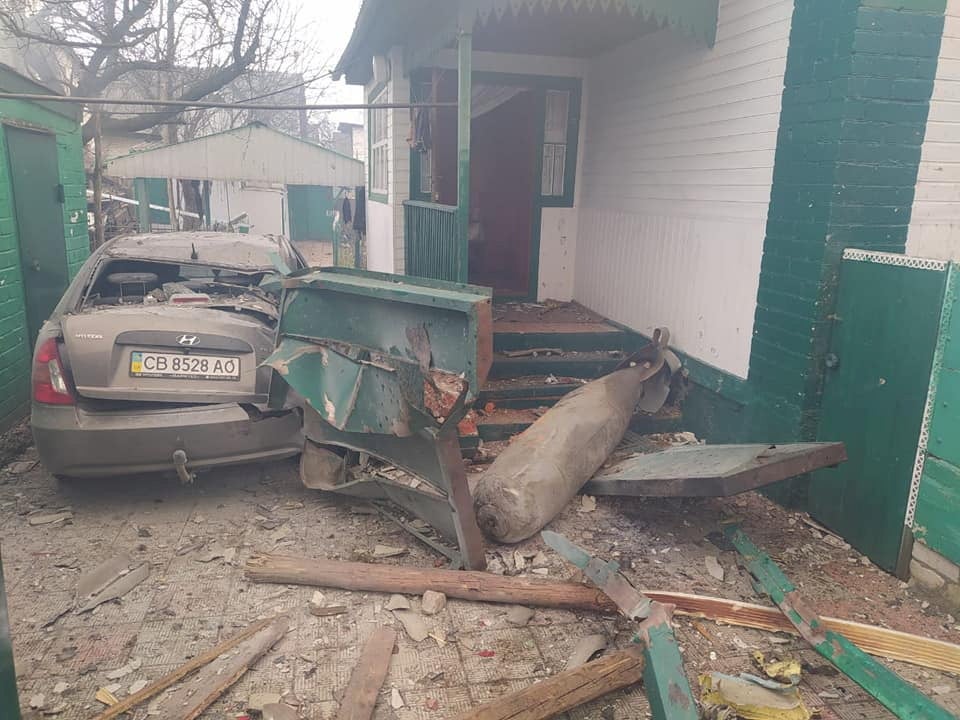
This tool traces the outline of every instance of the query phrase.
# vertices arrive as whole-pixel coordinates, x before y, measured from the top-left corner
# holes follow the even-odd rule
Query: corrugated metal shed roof
[[[362,162],[315,144],[273,129],[261,123],[251,124],[174,145],[150,149],[107,160],[105,164],[105,173],[110,176],[131,178],[152,177],[203,180],[246,181],[286,184],[356,187],[364,184],[364,166]]]

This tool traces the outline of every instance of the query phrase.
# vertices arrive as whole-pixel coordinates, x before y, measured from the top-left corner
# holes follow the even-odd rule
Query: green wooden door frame
[[[527,292],[509,298],[521,300],[535,300],[538,292],[539,276],[539,258],[542,223],[542,212],[544,208],[570,208],[574,206],[576,172],[578,159],[580,119],[582,96],[582,79],[568,76],[549,76],[483,71],[473,71],[471,75],[471,83],[525,87],[536,91],[538,97],[537,164],[533,192],[533,207],[531,215],[530,250]],[[564,192],[562,196],[542,196],[541,189],[543,150],[545,129],[546,95],[547,90],[570,91],[570,103],[568,109],[567,148],[565,163]],[[411,199],[429,202],[433,199],[420,188],[420,165],[423,155],[411,147],[409,192]],[[428,69],[421,69],[411,75],[412,82],[426,82]],[[469,206],[466,210],[467,218],[466,235],[462,235],[462,251],[467,253],[469,238]],[[458,201],[461,196],[459,182],[460,167],[458,162]],[[466,171],[469,179],[469,151]],[[462,104],[458,121],[462,120]],[[458,159],[461,151],[458,144]]]

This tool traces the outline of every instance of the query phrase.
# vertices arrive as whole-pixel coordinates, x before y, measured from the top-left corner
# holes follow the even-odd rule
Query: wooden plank
[[[573,669],[562,672],[553,677],[506,695],[458,716],[457,720],[545,720],[556,716],[609,693],[638,683],[643,676],[644,662],[642,656],[630,651],[620,651]]]
[[[378,694],[386,677],[396,641],[396,632],[389,628],[382,627],[377,629],[365,645],[358,662],[353,671],[337,716],[337,720],[368,720],[372,718]]]
[[[254,582],[293,584],[361,591],[421,595],[427,590],[434,590],[458,599],[618,614],[617,608],[602,591],[580,584],[522,577],[497,576],[488,573],[416,568],[280,556],[259,556],[250,559],[246,566],[246,577]],[[823,617],[825,626],[844,635],[866,652],[879,656],[929,668],[960,674],[960,645],[840,619]],[[642,590],[652,600],[676,606],[676,614],[704,618],[744,627],[797,634],[792,624],[777,608],[712,597],[666,591]]]
[[[136,693],[129,696],[97,716],[94,720],[111,720],[169,687],[199,668],[211,662],[243,641],[266,627],[275,619],[271,618],[259,621],[249,626],[239,633],[224,641],[213,648],[189,661]]]
[[[151,716],[155,720],[194,720],[198,717],[280,640],[287,631],[289,624],[286,615],[273,620],[265,627],[216,659],[203,667],[175,690],[158,701]]]

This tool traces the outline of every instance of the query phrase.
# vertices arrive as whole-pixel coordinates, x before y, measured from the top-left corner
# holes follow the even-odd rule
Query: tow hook
[[[173,452],[173,460],[176,472],[182,484],[192,484],[196,478],[195,474],[188,470],[187,465],[188,459],[184,450],[180,449]]]

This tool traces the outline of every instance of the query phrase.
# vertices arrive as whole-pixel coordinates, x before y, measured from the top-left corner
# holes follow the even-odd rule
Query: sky
[[[326,69],[332,70],[341,53],[349,40],[362,0],[302,0],[300,13],[304,20],[303,30],[317,47],[317,56],[315,74],[323,71],[325,63],[329,59],[329,65]],[[348,86],[342,80],[333,86],[321,102],[363,102],[363,89],[359,86]],[[339,111],[331,114],[335,121],[363,122],[363,111]]]

